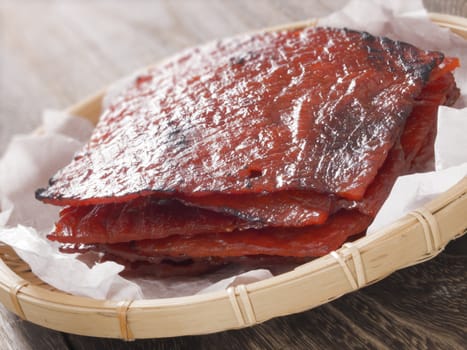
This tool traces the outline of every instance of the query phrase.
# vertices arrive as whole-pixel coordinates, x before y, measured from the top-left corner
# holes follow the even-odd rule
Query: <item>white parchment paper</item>
[[[271,277],[271,272],[267,270],[244,271],[234,268],[197,278],[177,278],[162,280],[149,279],[127,280],[118,275],[124,267],[115,263],[89,264],[73,255],[59,253],[56,243],[48,242],[45,237],[58,217],[59,208],[35,201],[34,192],[37,188],[45,186],[49,177],[68,162],[89,136],[93,127],[85,120],[50,111],[45,113],[40,133],[29,135],[19,135],[14,138],[0,161],[0,240],[14,248],[20,257],[30,265],[33,272],[46,282],[66,292],[101,299],[132,299],[166,297],[204,293],[229,287],[240,283],[244,284]],[[465,66],[456,71],[455,75],[462,94],[455,107],[467,107],[467,42],[430,22],[421,1],[382,1],[354,0],[341,10],[319,21],[320,25],[343,27],[367,31],[374,35],[384,35],[394,39],[406,41],[426,49],[440,50],[448,55],[460,57]],[[416,174],[399,178],[388,199],[369,230],[369,234],[424,203],[453,185],[467,174],[467,108],[461,109],[442,107],[439,114],[438,135],[436,143],[437,171],[423,174]]]

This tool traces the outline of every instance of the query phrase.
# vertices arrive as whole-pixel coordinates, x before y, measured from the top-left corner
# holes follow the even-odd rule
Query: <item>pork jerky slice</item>
[[[330,217],[325,224],[301,228],[266,228],[259,230],[247,230],[229,233],[217,233],[186,236],[174,235],[160,239],[150,240],[140,240],[129,242],[110,244],[73,245],[65,244],[61,250],[65,252],[83,252],[87,250],[92,250],[109,254],[127,261],[145,261],[157,264],[168,259],[176,259],[181,262],[187,259],[210,258],[225,258],[262,255],[267,256],[277,256],[303,258],[308,258],[322,256],[341,246],[348,237],[362,233],[373,219],[356,211],[341,210]]]
[[[186,206],[173,199],[162,199],[151,196],[140,197],[126,202],[77,206],[70,206],[63,209],[52,233],[48,235],[49,239],[65,243],[111,243],[145,239],[157,239],[176,234],[192,235],[196,234],[226,232],[251,228],[260,228],[266,226],[301,226],[317,224],[322,224],[326,221],[331,205],[331,200],[328,196],[301,191],[287,191],[264,195],[258,194],[234,196],[208,196],[199,198],[209,202],[203,206],[216,209],[215,211],[193,206]]]
[[[345,242],[348,237],[359,234],[365,230],[373,219],[356,211],[341,210],[329,218],[324,225],[318,225],[300,228],[266,228],[259,230],[246,230],[233,233],[224,233],[183,236],[176,235],[157,240],[140,240],[127,243],[120,243],[97,246],[99,251],[108,252],[118,256],[120,251],[123,255],[132,251],[137,255],[149,257],[154,256],[191,258],[214,257],[235,257],[253,255],[266,255],[296,257],[317,257],[322,256],[339,247]]]
[[[233,216],[193,207],[188,208],[174,200],[167,199],[163,200],[151,197],[141,197],[128,202],[111,204],[71,207],[67,207],[63,209],[52,233],[48,235],[48,239],[65,243],[112,243],[146,239],[157,239],[172,235],[181,233],[193,235],[214,232],[229,232],[258,226],[253,222],[248,222]]]
[[[47,189],[37,190],[37,198],[58,205],[81,205],[125,201],[141,195],[166,193],[195,196],[216,193],[238,194],[247,193],[268,193],[284,190],[311,190],[323,193],[334,193],[349,199],[361,199],[400,133],[402,127],[431,70],[444,59],[441,53],[423,51],[404,43],[355,31],[326,28],[308,28],[279,32],[264,33],[224,40],[189,50],[162,66],[151,69],[128,84],[104,112],[89,142],[70,164],[53,176]]]

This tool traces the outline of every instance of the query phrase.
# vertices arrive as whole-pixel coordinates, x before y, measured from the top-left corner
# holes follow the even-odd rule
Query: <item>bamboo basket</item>
[[[104,301],[70,295],[55,289],[42,281],[32,273],[27,264],[19,258],[9,246],[0,244],[0,302],[8,309],[22,318],[39,325],[65,332],[90,336],[120,338],[127,340],[211,333],[250,326],[276,317],[304,311],[328,302],[348,293],[378,281],[399,269],[431,259],[443,250],[448,242],[467,232],[467,176],[458,184],[423,207],[407,215],[386,228],[370,236],[366,236],[352,243],[348,243],[335,252],[300,266],[289,272],[255,283],[233,287],[223,291],[185,297],[147,300]],[[70,108],[69,112],[96,122],[99,115],[104,91]],[[467,39],[467,19],[432,13],[431,19],[440,26],[449,28]],[[315,20],[305,23],[292,24],[295,27],[317,24]]]

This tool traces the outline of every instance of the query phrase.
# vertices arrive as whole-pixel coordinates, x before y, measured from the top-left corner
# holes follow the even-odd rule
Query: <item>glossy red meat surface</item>
[[[209,257],[235,257],[249,255],[263,255],[297,257],[316,257],[324,255],[342,245],[348,237],[360,233],[366,229],[371,222],[372,218],[355,211],[347,211],[343,210],[331,216],[325,224],[298,228],[266,228],[259,230],[247,230],[230,233],[207,234],[190,236],[184,236],[176,235],[157,240],[145,240],[100,246],[100,250],[109,252],[115,255],[136,254],[141,256],[186,257],[196,258]]]
[[[69,207],[62,210],[54,231],[47,238],[64,243],[107,243],[124,242],[143,239],[157,239],[176,234],[188,234],[193,235],[214,232],[229,232],[236,230],[249,228],[258,226],[253,222],[248,222],[235,217],[199,208],[185,206],[174,200],[162,200],[151,197],[141,197],[129,202],[91,206]]]
[[[361,199],[399,135],[415,99],[419,95],[431,72],[443,59],[442,53],[422,51],[410,45],[349,30],[322,28],[309,28],[275,33],[266,33],[229,39],[186,51],[163,66],[155,68],[133,80],[112,100],[109,108],[103,114],[88,144],[67,166],[52,177],[49,188],[37,191],[37,197],[46,202],[61,205],[86,205],[130,200],[139,196],[152,194],[200,196],[216,193],[228,194],[267,193],[289,190],[305,190],[337,194],[351,200]]]

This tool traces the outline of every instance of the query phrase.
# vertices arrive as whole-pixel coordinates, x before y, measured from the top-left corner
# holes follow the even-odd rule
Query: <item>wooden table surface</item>
[[[343,5],[347,1],[292,0],[229,1],[201,0],[166,0],[106,1],[0,0],[0,155],[13,134],[31,132],[40,122],[40,111],[49,108],[59,109],[66,107],[136,69],[158,60],[185,47],[257,28],[322,16]],[[252,328],[209,335],[165,339],[143,340],[128,343],[118,340],[84,337],[52,331],[21,320],[0,306],[0,349],[184,349],[321,349],[325,348],[438,349],[465,349],[467,342],[467,237],[450,244],[444,253],[434,260],[396,273],[379,283],[307,312],[272,320]],[[447,13],[467,17],[467,1],[424,0],[429,11]]]

